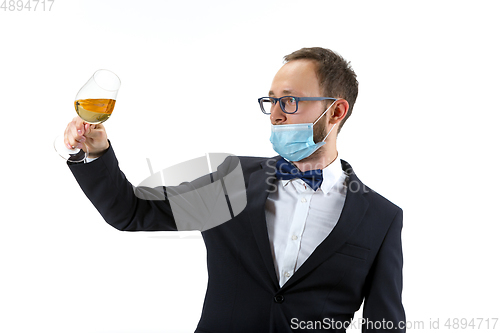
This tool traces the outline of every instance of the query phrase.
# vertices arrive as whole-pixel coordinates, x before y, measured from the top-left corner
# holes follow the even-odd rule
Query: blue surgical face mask
[[[270,140],[273,146],[273,149],[280,155],[291,162],[299,161],[310,156],[318,149],[325,144],[325,140],[334,128],[336,123],[321,142],[315,143],[313,137],[313,127],[330,108],[334,104],[333,102],[314,123],[307,123],[283,125],[271,125],[271,135]]]

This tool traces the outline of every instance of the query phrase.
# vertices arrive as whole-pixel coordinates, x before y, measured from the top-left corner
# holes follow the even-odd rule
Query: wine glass
[[[88,81],[79,91],[76,96],[74,104],[77,113],[81,119],[90,124],[99,124],[104,122],[110,117],[115,105],[117,95],[121,82],[117,75],[110,71],[105,69],[101,69],[96,71]],[[82,149],[75,148],[71,149],[67,148],[64,142],[64,135],[59,135],[54,142],[54,147],[61,157],[70,162],[84,162],[87,156],[86,152]]]

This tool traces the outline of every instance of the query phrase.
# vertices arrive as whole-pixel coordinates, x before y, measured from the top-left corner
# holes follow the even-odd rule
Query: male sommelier
[[[357,79],[348,62],[332,51],[321,48],[304,48],[285,57],[285,63],[275,76],[268,97],[259,98],[260,110],[269,115],[272,124],[271,143],[280,156],[272,158],[238,157],[243,172],[247,203],[243,210],[226,222],[202,232],[207,251],[208,271],[208,284],[201,317],[195,332],[249,332],[253,333],[270,332],[318,331],[343,332],[364,300],[362,332],[404,332],[405,315],[401,300],[402,286],[402,247],[401,242],[402,210],[363,184],[348,163],[339,159],[336,147],[337,134],[351,113],[357,96]],[[122,173],[103,126],[84,124],[78,117],[67,126],[65,137],[66,145],[83,147],[94,160],[89,163],[73,164],[69,167],[83,190],[108,223],[119,230],[132,231],[178,230],[169,200],[147,200],[136,197],[138,189],[131,185]],[[214,180],[229,158],[208,179]]]

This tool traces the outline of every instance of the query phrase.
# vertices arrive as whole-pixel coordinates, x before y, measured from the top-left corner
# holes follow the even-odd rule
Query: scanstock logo
[[[238,157],[228,153],[209,153],[204,156],[192,159],[175,165],[154,173],[148,158],[147,160],[151,175],[134,188],[135,195],[140,199],[151,201],[152,206],[165,204],[154,201],[164,201],[167,197],[178,231],[185,231],[196,230],[205,231],[224,223],[241,213],[247,204],[246,189],[241,165]]]

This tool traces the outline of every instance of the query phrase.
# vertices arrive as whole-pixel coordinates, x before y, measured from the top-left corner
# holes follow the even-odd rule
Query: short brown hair
[[[319,47],[314,47],[310,48],[303,48],[285,56],[283,61],[286,63],[295,60],[304,59],[314,61],[317,66],[316,73],[318,77],[319,83],[326,97],[343,98],[348,102],[349,106],[348,111],[345,117],[339,125],[339,131],[352,112],[353,107],[357,97],[358,91],[358,85],[357,76],[347,61],[339,55],[331,50]]]

